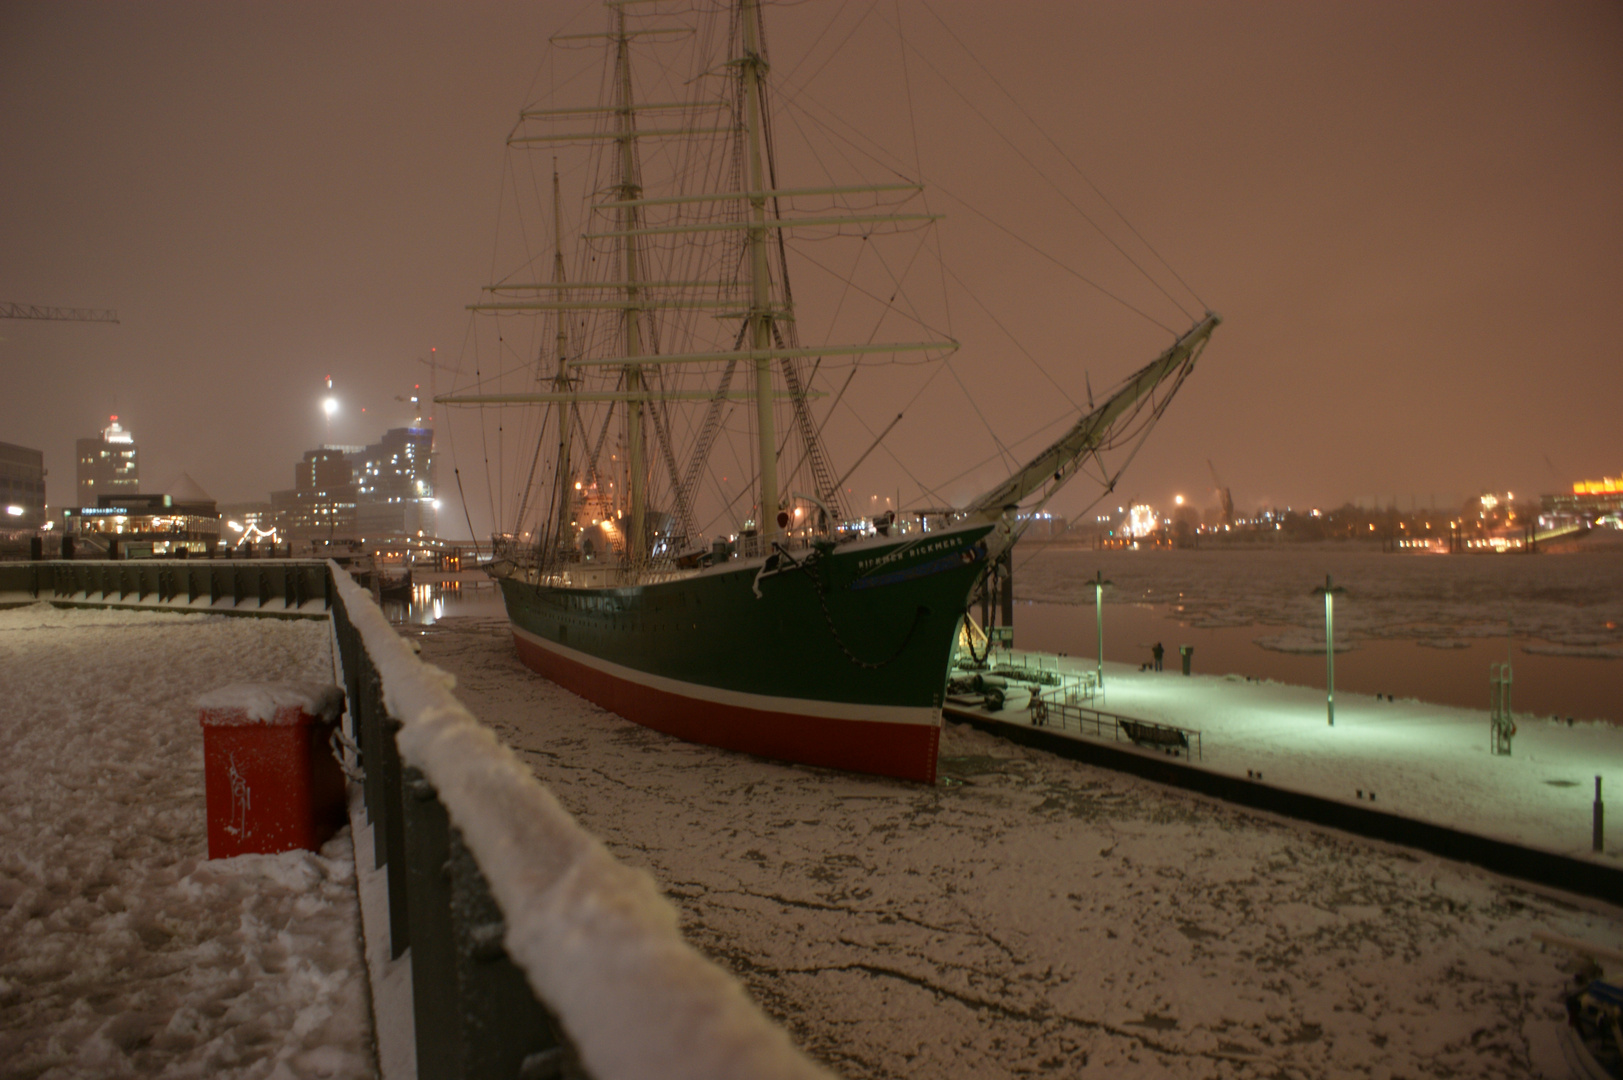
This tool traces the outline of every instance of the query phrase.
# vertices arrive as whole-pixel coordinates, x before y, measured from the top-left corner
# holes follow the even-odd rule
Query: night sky
[[[1623,364],[1616,321],[1623,297],[1623,7],[1615,3],[1127,3],[807,0],[767,11],[773,67],[813,103],[889,149],[933,187],[958,353],[887,442],[913,473],[954,498],[975,494],[992,436],[1012,444],[1068,409],[1150,359],[1191,316],[1207,305],[1227,321],[1124,482],[1123,495],[1165,504],[1177,492],[1211,505],[1210,457],[1241,508],[1369,500],[1446,504],[1490,489],[1532,495],[1623,470]],[[44,450],[52,505],[73,502],[73,444],[117,413],[141,445],[143,488],[159,491],[184,470],[221,502],[257,499],[292,484],[293,462],[320,442],[363,443],[411,419],[405,397],[439,359],[441,393],[469,382],[469,304],[499,274],[505,140],[521,107],[544,98],[550,33],[602,29],[601,7],[576,3],[2,3],[0,18],[0,301],[118,309],[120,326],[0,320],[0,440]],[[476,414],[459,414],[453,436],[476,530],[490,522]],[[908,476],[881,453],[852,479],[854,488],[916,498]],[[1069,207],[1068,198],[1107,225],[1173,298],[1150,284]],[[1177,274],[1156,266],[1065,160],[1075,163]],[[989,217],[1144,311],[1143,319],[986,221]],[[329,373],[344,408],[329,432],[319,407]],[[880,396],[857,403],[872,427],[895,413]],[[779,127],[785,166],[797,165],[788,118]],[[866,444],[830,446],[841,472]],[[1078,490],[1055,507],[1073,513],[1087,500]],[[820,291],[807,284],[803,334]]]

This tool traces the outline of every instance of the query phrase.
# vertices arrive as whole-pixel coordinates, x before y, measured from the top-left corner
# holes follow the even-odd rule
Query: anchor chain
[[[803,560],[796,560],[778,544],[774,543],[781,556],[806,574],[811,582],[827,626],[834,641],[850,662],[866,670],[877,670],[888,666],[900,657],[914,636],[921,621],[930,611],[922,605],[916,607],[913,621],[901,643],[888,659],[877,662],[866,661],[856,655],[841,637],[828,606],[823,584],[813,568],[820,556],[815,552]]]

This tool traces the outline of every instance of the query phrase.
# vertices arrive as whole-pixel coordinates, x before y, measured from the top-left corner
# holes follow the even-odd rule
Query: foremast
[[[1171,379],[1173,390],[1187,376],[1222,317],[1210,311],[1154,360],[1134,374],[1104,402],[1078,419],[1062,436],[1000,484],[973,500],[964,510],[965,517],[997,525],[987,539],[989,559],[994,560],[1012,546],[1036,512],[1040,511],[1076,473],[1086,458],[1106,446],[1122,425],[1148,406],[1158,415],[1170,398],[1170,394],[1156,405],[1153,394]]]

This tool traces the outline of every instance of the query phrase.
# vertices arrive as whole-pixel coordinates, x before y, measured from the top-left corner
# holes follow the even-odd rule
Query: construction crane
[[[116,311],[111,309],[66,308],[6,302],[0,302],[0,318],[114,323],[119,323]]]
[[[428,367],[430,371],[430,392],[428,398],[427,425],[430,430],[434,430],[434,417],[432,413],[432,405],[437,399],[437,372],[441,370],[456,372],[455,368],[439,364],[437,360],[437,348],[431,347],[431,357],[427,359],[418,358],[417,362]]]
[[[1214,489],[1219,499],[1221,510],[1220,524],[1231,527],[1234,523],[1234,511],[1232,495],[1229,488],[1224,486],[1216,471],[1211,459],[1208,459],[1208,465],[1214,484]]]

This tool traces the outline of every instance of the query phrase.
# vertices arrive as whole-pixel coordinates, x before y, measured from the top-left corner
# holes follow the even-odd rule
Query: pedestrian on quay
[[[1157,641],[1152,648],[1152,652],[1154,661],[1154,670],[1158,672],[1162,671],[1163,665],[1164,648],[1162,643]]]

